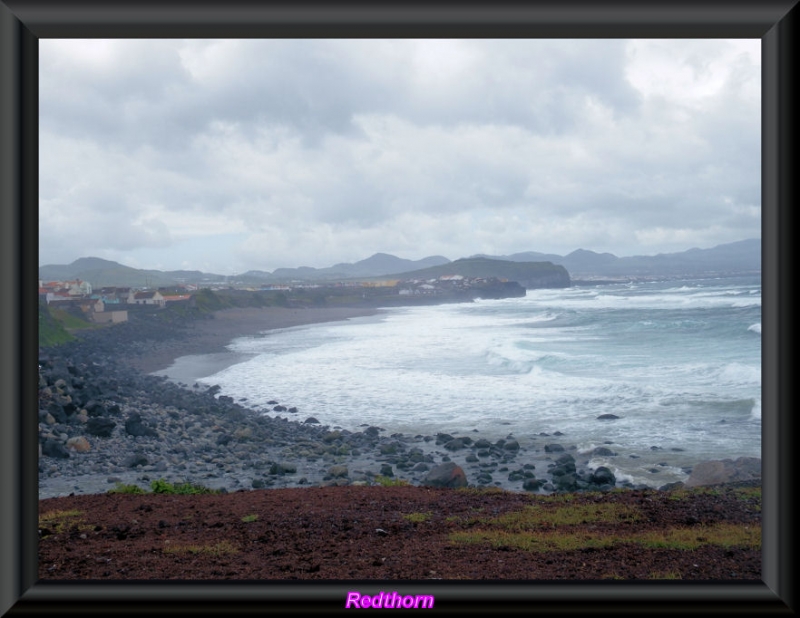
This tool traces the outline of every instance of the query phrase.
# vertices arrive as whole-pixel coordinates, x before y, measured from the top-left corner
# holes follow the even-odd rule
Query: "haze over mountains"
[[[94,286],[158,287],[186,283],[204,284],[211,283],[237,283],[258,285],[294,281],[326,281],[399,275],[408,278],[416,271],[451,263],[447,257],[432,256],[419,260],[409,260],[383,253],[378,253],[366,259],[353,263],[340,263],[327,268],[298,267],[277,269],[273,272],[254,270],[232,276],[186,270],[166,271],[135,269],[112,261],[91,257],[81,258],[68,265],[44,265],[39,267],[39,278],[46,281],[79,279],[87,281]],[[748,239],[705,249],[692,249],[682,252],[644,256],[618,257],[612,254],[579,249],[565,256],[532,252],[525,252],[506,255],[481,255],[469,256],[516,262],[551,262],[565,267],[572,279],[690,276],[711,275],[721,276],[761,271],[761,239]]]
[[[601,253],[579,249],[565,256],[532,252],[517,253],[504,256],[482,256],[497,259],[513,261],[548,261],[564,266],[573,278],[590,277],[627,277],[696,275],[712,273],[727,274],[761,271],[761,239],[749,239],[705,249],[694,248],[682,252],[644,256],[618,257],[610,253]]]

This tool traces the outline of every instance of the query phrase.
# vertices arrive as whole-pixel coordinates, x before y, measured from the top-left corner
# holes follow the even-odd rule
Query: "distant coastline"
[[[498,263],[505,262],[509,269],[524,263],[548,264],[566,269],[570,277],[580,280],[602,279],[719,276],[761,273],[761,239],[752,238],[703,249],[696,248],[674,253],[620,257],[579,248],[565,256],[531,251],[502,255],[479,254],[453,261],[443,256],[432,256],[418,260],[408,260],[381,252],[354,263],[344,263],[325,268],[306,267],[280,268],[272,272],[256,270],[230,275],[185,270],[169,271],[135,269],[115,262],[94,257],[82,257],[67,265],[46,264],[38,266],[41,280],[81,279],[95,286],[170,286],[189,283],[202,286],[234,286],[256,288],[272,284],[349,282],[380,278],[415,278],[416,274],[429,274],[450,271],[464,261],[489,260]],[[526,284],[519,278],[499,273],[495,275]]]

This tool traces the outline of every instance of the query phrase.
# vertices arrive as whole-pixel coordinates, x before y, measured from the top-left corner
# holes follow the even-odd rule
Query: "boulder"
[[[591,484],[600,485],[607,485],[614,486],[616,483],[616,477],[610,469],[604,466],[600,466],[594,471],[589,480]]]
[[[461,449],[466,446],[462,438],[456,438],[451,440],[444,444],[444,448],[450,451],[456,451]]]
[[[564,468],[569,472],[573,472],[576,470],[575,459],[571,454],[565,453],[558,457],[555,462],[556,466]]]
[[[100,403],[94,400],[89,400],[84,406],[84,407],[89,417],[98,417],[105,416],[108,410]]]
[[[41,444],[42,454],[45,456],[56,458],[63,458],[65,459],[70,457],[69,451],[67,449],[62,443],[54,439],[48,438]]]
[[[156,431],[143,423],[140,414],[135,412],[131,414],[125,424],[126,432],[130,435],[135,437],[140,436],[155,437],[159,436]]]
[[[753,480],[761,478],[761,459],[752,457],[740,457],[735,460],[731,459],[705,461],[696,465],[685,483],[685,487],[693,487],[720,484],[729,482]]]
[[[109,437],[116,425],[115,421],[102,417],[90,417],[86,424],[86,432],[97,437]]]
[[[467,486],[467,479],[464,470],[454,462],[450,461],[436,466],[430,470],[421,483],[426,486],[455,488]]]
[[[271,464],[269,472],[270,475],[278,475],[291,474],[296,473],[297,469],[295,464],[289,463],[279,463],[275,462]]]
[[[558,491],[574,491],[579,488],[578,481],[578,475],[574,472],[568,472],[561,475],[553,477],[553,484]]]
[[[348,476],[349,472],[347,466],[343,465],[334,465],[328,469],[328,475],[333,478],[344,478]]]
[[[149,462],[146,456],[140,453],[134,453],[125,458],[121,465],[130,468],[134,468],[138,466],[146,466]]]
[[[545,484],[544,480],[534,478],[530,478],[523,481],[523,489],[527,491],[537,491]]]
[[[79,453],[84,453],[89,452],[91,448],[90,444],[86,438],[82,436],[77,437],[73,437],[68,439],[65,446],[69,449]]]

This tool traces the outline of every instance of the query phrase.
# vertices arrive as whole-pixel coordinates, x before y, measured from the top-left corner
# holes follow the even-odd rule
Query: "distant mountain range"
[[[565,256],[532,252],[517,253],[504,256],[478,255],[482,257],[512,261],[548,261],[565,267],[573,279],[584,277],[650,277],[711,274],[724,275],[761,271],[761,239],[749,239],[705,249],[692,248],[687,251],[646,256],[618,257],[609,253],[597,253],[589,250],[579,249]]]
[[[165,271],[136,269],[111,261],[93,257],[81,258],[68,265],[45,265],[39,267],[39,277],[44,281],[82,279],[96,288],[106,286],[141,287],[163,287],[187,283],[205,285],[220,283],[237,283],[257,285],[295,281],[327,281],[388,276],[407,279],[447,273],[439,267],[454,263],[442,256],[433,256],[418,260],[409,260],[383,253],[378,253],[368,258],[354,263],[342,263],[326,268],[301,267],[297,268],[281,268],[272,272],[253,270],[234,276],[228,276],[197,271]],[[721,276],[761,271],[761,239],[750,239],[706,249],[692,249],[682,252],[643,256],[622,257],[580,249],[564,256],[534,252],[525,252],[499,256],[480,254],[469,257],[510,262],[547,262],[564,267],[572,279],[595,278],[686,276],[709,275]]]
[[[340,263],[330,267],[318,269],[309,267],[289,268],[279,268],[272,272],[252,270],[237,276],[235,279],[272,281],[307,280],[332,280],[389,275],[418,270],[450,263],[450,260],[442,256],[433,256],[417,260],[410,260],[383,253],[377,253],[367,259],[354,263]]]

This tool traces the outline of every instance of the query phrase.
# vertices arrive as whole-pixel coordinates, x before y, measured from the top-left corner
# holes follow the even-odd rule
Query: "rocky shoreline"
[[[618,481],[607,467],[588,468],[592,453],[579,453],[576,447],[560,442],[560,435],[541,436],[536,446],[523,446],[512,436],[492,442],[478,435],[389,435],[380,427],[363,425],[359,432],[321,425],[310,412],[299,410],[295,402],[271,402],[268,408],[251,409],[246,402],[217,394],[218,388],[177,383],[151,373],[169,365],[178,355],[220,352],[232,338],[262,330],[374,314],[375,310],[318,309],[314,314],[271,308],[267,315],[256,310],[222,313],[217,319],[165,325],[139,321],[81,333],[77,341],[39,351],[39,498],[108,492],[118,484],[136,484],[147,490],[151,481],[162,479],[174,483],[190,483],[230,492],[247,489],[370,484],[398,478],[414,485],[449,486],[496,486],[507,490],[546,493],[561,491],[608,490],[617,487],[648,488]],[[727,465],[711,466],[710,473],[725,476],[721,482],[760,479],[760,460],[742,459]]]

